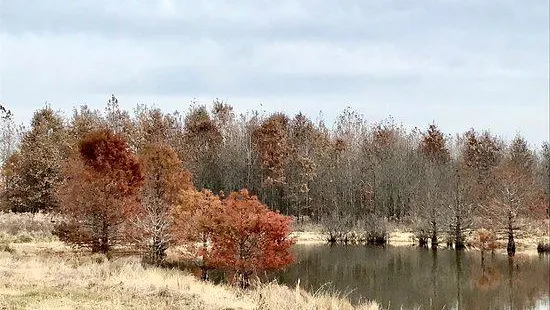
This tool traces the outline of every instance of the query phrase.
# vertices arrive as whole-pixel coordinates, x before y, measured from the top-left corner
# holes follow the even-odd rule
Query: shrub
[[[368,214],[363,220],[364,234],[364,238],[367,244],[376,245],[383,245],[387,243],[388,236],[387,235],[387,221],[385,218],[372,214]]]
[[[537,246],[537,252],[542,254],[543,253],[550,253],[550,243],[548,243],[540,241]]]
[[[15,249],[14,248],[9,245],[11,244],[5,243],[0,243],[0,252],[7,252],[13,254],[15,253]]]
[[[291,218],[271,211],[258,200],[256,196],[250,196],[247,190],[243,190],[231,193],[223,202],[223,212],[219,213],[215,229],[212,234],[212,245],[211,262],[224,270],[234,273],[241,288],[247,288],[250,284],[250,278],[253,274],[262,271],[279,269],[294,261],[289,248],[294,244],[294,240],[289,238]]]
[[[323,232],[327,235],[327,241],[329,244],[342,243],[347,243],[349,234],[353,227],[353,221],[351,216],[341,216],[336,213],[332,213],[325,216],[321,218],[321,224],[323,228]]]

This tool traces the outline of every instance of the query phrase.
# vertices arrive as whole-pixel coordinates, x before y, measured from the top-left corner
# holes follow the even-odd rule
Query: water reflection
[[[314,291],[322,287],[349,293],[349,297],[355,302],[365,299],[374,300],[391,309],[475,309],[534,309],[538,306],[548,305],[549,275],[549,256],[526,258],[518,257],[509,260],[507,256],[486,254],[483,261],[479,252],[457,252],[449,250],[432,251],[427,249],[398,247],[372,248],[361,246],[295,246],[298,263],[278,275],[279,281],[291,285],[300,279],[301,286]]]

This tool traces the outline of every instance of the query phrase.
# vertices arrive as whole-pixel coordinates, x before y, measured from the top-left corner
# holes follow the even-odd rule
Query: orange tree
[[[184,258],[190,259],[201,269],[201,280],[208,280],[208,271],[214,267],[210,262],[212,236],[219,223],[220,215],[224,212],[220,198],[208,190],[198,191],[191,188],[181,192],[180,197],[179,204],[173,208],[172,214],[174,223],[172,227],[172,235],[177,244],[183,247]]]
[[[63,168],[64,179],[58,188],[57,194],[61,204],[59,211],[64,219],[62,223],[57,225],[54,232],[62,241],[79,246],[89,248],[94,252],[108,253],[112,246],[123,244],[128,241],[126,229],[130,227],[128,220],[136,215],[139,211],[139,193],[143,180],[141,168],[137,159],[130,151],[125,141],[119,136],[108,130],[99,130],[90,133],[81,140],[78,146],[78,154],[74,154],[65,164]]]
[[[246,189],[237,192],[233,192],[223,200],[223,212],[218,213],[217,223],[211,236],[212,246],[210,260],[213,265],[233,273],[238,280],[241,288],[247,288],[250,284],[250,277],[260,271],[279,269],[294,261],[289,249],[295,241],[289,237],[291,219],[276,212],[271,211],[258,200],[256,196],[251,196]]]
[[[168,145],[160,143],[155,143],[144,146],[139,154],[139,159],[144,172],[144,182],[141,193],[141,212],[135,220],[137,231],[134,235],[137,239],[139,247],[145,251],[145,257],[148,262],[159,266],[164,262],[167,248],[172,244],[173,240],[171,236],[172,214],[173,207],[178,204],[180,191],[192,188],[192,182],[189,172],[182,167],[182,163],[173,149]]]

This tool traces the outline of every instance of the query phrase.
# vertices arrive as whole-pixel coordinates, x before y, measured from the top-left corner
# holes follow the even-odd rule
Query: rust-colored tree
[[[238,192],[234,192],[222,201],[224,212],[219,214],[219,222],[212,236],[212,252],[210,257],[212,264],[234,274],[241,288],[247,288],[250,284],[250,277],[260,271],[279,269],[294,261],[289,249],[294,242],[289,236],[291,219],[270,210],[258,200],[256,196],[251,196],[245,188]]]
[[[424,134],[420,143],[420,150],[424,156],[425,156],[433,163],[447,163],[450,159],[450,154],[447,148],[446,144],[446,140],[442,132],[438,128],[435,124],[429,124],[428,131]]]
[[[144,173],[144,184],[141,193],[141,203],[142,209],[136,221],[138,231],[136,235],[138,239],[140,248],[145,251],[145,260],[153,264],[160,265],[164,262],[166,249],[172,244],[171,232],[172,220],[172,209],[179,202],[180,191],[192,188],[191,178],[189,173],[182,168],[182,164],[174,150],[170,146],[158,143],[145,146],[139,154],[140,163]]]
[[[129,219],[134,218],[139,211],[139,193],[143,180],[141,168],[137,159],[130,151],[125,141],[119,136],[108,130],[98,130],[90,133],[81,140],[78,147],[78,153],[73,155],[65,164],[63,168],[64,179],[57,191],[61,206],[58,210],[64,221],[56,226],[54,233],[63,241],[70,244],[91,249],[92,252],[107,253],[116,245],[124,244],[129,241],[127,232],[130,227]]]
[[[260,158],[263,171],[262,185],[270,194],[267,200],[269,201],[271,207],[280,207],[282,203],[284,185],[286,184],[285,167],[287,163],[289,150],[288,136],[287,129],[289,121],[287,116],[283,114],[274,114],[264,121],[260,127],[253,133],[254,147]]]
[[[194,189],[187,189],[180,193],[179,204],[174,208],[172,212],[174,224],[172,228],[172,235],[177,245],[183,247],[183,258],[189,259],[195,263],[201,270],[201,280],[208,280],[208,271],[214,268],[210,261],[212,249],[212,239],[213,233],[218,229],[219,220],[224,211],[220,198],[209,190],[197,191]]]
[[[474,235],[473,246],[479,249],[481,253],[481,263],[483,270],[485,266],[485,251],[494,251],[498,246],[496,240],[496,236],[493,232],[483,228],[479,228],[481,229],[477,229]]]

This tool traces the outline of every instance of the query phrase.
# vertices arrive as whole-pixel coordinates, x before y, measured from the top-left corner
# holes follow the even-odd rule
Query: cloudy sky
[[[549,6],[548,0],[432,0],[290,1],[286,0],[204,1],[151,0],[147,1],[80,0],[76,1],[58,0],[38,1],[0,0],[0,100],[13,110],[18,121],[28,121],[33,111],[48,102],[55,108],[69,113],[73,106],[85,103],[94,108],[103,108],[110,94],[116,94],[122,106],[129,109],[140,103],[152,104],[167,111],[186,110],[194,97],[203,104],[219,98],[233,105],[238,112],[254,109],[292,113],[302,111],[315,118],[320,110],[329,122],[348,105],[359,111],[370,121],[377,121],[390,116],[407,127],[424,127],[434,121],[447,133],[460,133],[471,127],[491,130],[509,140],[518,132],[524,135],[536,146],[549,139]]]

